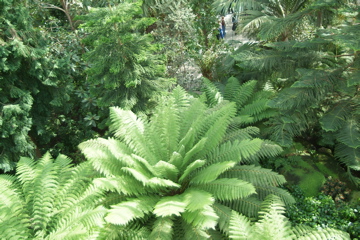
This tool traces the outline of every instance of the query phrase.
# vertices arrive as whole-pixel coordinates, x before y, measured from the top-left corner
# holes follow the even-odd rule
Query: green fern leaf
[[[256,234],[258,239],[293,239],[294,236],[292,232],[290,223],[283,214],[285,211],[283,204],[277,196],[273,195],[269,195],[262,204],[262,209],[259,214],[261,219],[254,225],[253,231],[257,233]]]
[[[213,204],[215,200],[214,199],[210,193],[198,189],[194,189],[190,188],[189,189],[185,191],[183,197],[184,197],[184,201],[186,204],[186,211],[194,212],[195,211],[202,209]]]
[[[218,179],[208,183],[204,184],[192,184],[193,186],[211,193],[216,199],[221,200],[234,200],[247,197],[248,196],[254,193],[255,193],[255,187],[251,184],[245,181],[233,178],[221,178],[223,179]]]
[[[337,105],[326,113],[320,120],[320,121],[322,128],[326,131],[335,131],[339,129],[344,123],[348,114],[349,109],[348,108],[346,103],[339,103],[341,104]]]
[[[248,218],[234,211],[232,211],[231,216],[229,230],[229,235],[230,239],[241,240],[245,240],[250,239],[251,233],[251,223]]]
[[[144,135],[145,122],[137,117],[133,112],[129,111],[123,110],[117,107],[110,107],[110,118],[112,122],[111,126],[110,131],[114,132],[114,135],[119,138],[124,139],[124,142],[133,150],[136,155],[142,156],[146,156],[149,163],[154,164],[159,160],[154,156],[149,147]],[[135,142],[134,139],[138,139]]]
[[[193,157],[195,155],[203,149],[206,143],[207,139],[208,138],[202,138],[199,142],[194,145],[192,149],[191,149],[187,152],[186,153],[183,160],[181,168],[183,169],[186,165],[187,166],[192,163],[191,160]]]
[[[184,221],[201,230],[210,229],[214,229],[217,224],[218,217],[215,212],[213,208],[210,206],[204,206],[204,208],[198,210],[192,211],[185,211],[182,215]]]
[[[231,178],[235,178],[236,177],[251,183],[257,186],[278,186],[282,185],[287,182],[286,181],[284,177],[284,176],[272,171],[271,169],[266,169],[259,166],[249,165],[244,165],[240,166],[235,166],[234,168],[227,170],[223,175],[222,173],[221,177]]]
[[[223,98],[221,94],[214,84],[208,79],[207,78],[203,78],[203,90],[206,96],[207,101],[209,106],[212,107],[218,104],[223,101]]]
[[[359,147],[360,145],[360,134],[358,125],[356,120],[354,119],[348,119],[346,122],[345,126],[343,126],[339,131],[337,135],[336,133],[337,140],[350,147],[355,148]]]
[[[173,220],[169,217],[163,217],[156,219],[152,228],[152,231],[148,238],[151,240],[172,240],[173,238]]]
[[[258,211],[260,210],[262,201],[253,194],[248,197],[240,199],[233,201],[222,201],[223,205],[227,206],[232,209],[249,217],[257,217],[258,215]]]
[[[184,212],[186,207],[186,203],[181,196],[175,195],[173,196],[163,197],[155,206],[153,212],[157,217],[165,217],[175,215],[175,216],[179,216]]]
[[[206,161],[204,160],[197,160],[188,165],[184,171],[184,172],[180,178],[179,177],[179,182],[182,183],[186,178],[190,174],[196,169],[197,169],[205,165]]]
[[[132,195],[137,195],[144,194],[147,192],[142,183],[136,180],[132,177],[123,175],[125,176],[114,177],[112,178],[109,177],[105,178],[97,178],[94,180],[94,184],[96,187],[105,191],[112,191],[120,193],[120,194],[129,196]]]
[[[335,145],[335,149],[334,154],[341,162],[345,163],[347,167],[351,167],[350,168],[355,170],[360,171],[360,148],[353,148],[341,143],[339,143]]]
[[[248,140],[244,140],[239,143],[240,150],[240,154],[242,158],[243,159],[247,159],[258,152],[261,148],[263,142],[264,141],[258,138],[254,138],[256,139]]]
[[[174,181],[176,180],[179,173],[179,172],[178,168],[174,165],[170,163],[164,161],[160,161],[153,167],[157,176],[161,178],[165,178]],[[174,156],[174,153],[171,155]],[[171,161],[172,160],[168,161],[171,162]]]
[[[350,237],[348,233],[344,232],[334,229],[329,228],[323,229],[314,229],[307,226],[298,226],[294,227],[294,233],[296,237],[296,239],[303,240],[313,240],[311,239],[322,240],[334,239],[343,240],[350,240]]]
[[[241,86],[239,81],[238,79],[234,77],[231,77],[228,79],[227,80],[224,91],[224,97],[225,99],[230,101],[235,102],[237,101],[237,98],[241,90],[240,89]]]
[[[195,184],[201,184],[210,182],[218,178],[220,174],[235,166],[236,162],[230,161],[225,162],[215,163],[201,170],[193,176],[191,180],[190,179],[190,184],[194,183]]]
[[[142,218],[147,214],[149,214],[153,209],[159,198],[154,196],[143,196],[131,199],[130,197],[126,202],[122,202],[116,205],[111,206],[111,208],[105,218],[107,222],[117,225],[125,225],[131,221],[135,219]]]
[[[216,213],[219,217],[218,223],[219,229],[223,232],[228,234],[229,233],[229,229],[230,223],[231,213],[233,210],[229,207],[222,204],[218,202],[215,202],[213,206],[214,209]]]

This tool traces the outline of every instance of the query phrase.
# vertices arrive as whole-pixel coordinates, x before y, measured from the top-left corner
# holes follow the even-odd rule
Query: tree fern
[[[105,209],[100,204],[102,197],[102,192],[97,189],[91,182],[94,173],[90,165],[86,163],[80,165],[74,168],[70,164],[71,160],[63,155],[59,155],[54,161],[49,154],[45,154],[38,162],[28,158],[22,158],[18,163],[16,176],[11,178],[5,175],[1,176],[3,201],[0,208],[0,214],[5,214],[10,204],[16,204],[11,207],[11,214],[3,215],[0,226],[0,230],[1,234],[4,239],[13,239],[13,237],[25,239],[30,238],[53,239],[94,239],[98,236],[100,229],[103,225],[103,217],[105,214]],[[7,199],[3,198],[8,195]]]
[[[215,205],[231,209],[231,202],[238,201],[256,193],[254,185],[236,174],[226,178],[224,174],[243,162],[245,158],[249,158],[261,151],[263,140],[259,139],[246,139],[231,141],[224,141],[224,137],[227,133],[229,125],[236,112],[235,104],[224,101],[211,108],[206,107],[199,99],[189,97],[185,100],[182,89],[176,87],[173,94],[165,97],[158,105],[149,119],[139,118],[132,112],[115,107],[110,108],[112,124],[110,128],[114,134],[115,138],[104,139],[100,138],[83,142],[79,147],[96,170],[103,176],[94,180],[95,186],[101,189],[113,192],[110,198],[114,199],[114,193],[119,193],[118,202],[107,200],[103,201],[111,203],[109,212],[104,219],[110,224],[118,225],[120,231],[129,224],[141,223],[151,232],[150,236],[156,239],[185,239],[192,234],[194,238],[203,239],[218,235],[219,231],[226,232],[229,228],[219,229],[220,217]],[[222,214],[221,221],[230,221]],[[228,206],[222,205],[223,201],[229,202]],[[271,182],[264,179],[263,184]]]
[[[253,223],[246,217],[234,211],[232,212],[229,227],[230,228],[229,235],[230,239],[269,239],[267,240],[276,239],[334,239],[351,239],[347,233],[333,229],[325,229],[319,230],[300,226],[292,227],[288,219],[283,214],[285,210],[283,204],[279,198],[273,195],[269,195],[262,204],[260,213],[259,211],[260,218],[257,222]]]

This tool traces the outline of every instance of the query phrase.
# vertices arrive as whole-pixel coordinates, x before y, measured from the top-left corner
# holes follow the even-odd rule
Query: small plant
[[[326,195],[331,196],[335,203],[344,202],[342,201],[348,200],[349,197],[351,192],[351,189],[347,188],[345,182],[340,181],[340,179],[335,179],[330,176],[329,176],[321,189],[321,193],[325,194]]]

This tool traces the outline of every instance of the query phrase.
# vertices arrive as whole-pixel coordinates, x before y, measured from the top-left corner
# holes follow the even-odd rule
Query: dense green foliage
[[[103,217],[105,213],[105,208],[98,205],[102,198],[102,193],[96,189],[91,180],[95,175],[94,171],[88,163],[73,167],[70,165],[72,160],[63,155],[59,155],[54,161],[47,152],[38,162],[28,158],[22,158],[17,165],[17,172],[16,176],[4,175],[0,175],[0,186],[1,196],[0,211],[1,215],[0,228],[1,239],[8,239],[93,239],[98,235],[99,231],[103,224]]]
[[[292,203],[293,199],[287,192],[277,187],[285,183],[285,179],[280,175],[267,169],[252,165],[255,161],[255,155],[275,155],[279,149],[262,149],[262,140],[250,137],[231,141],[227,140],[227,128],[236,110],[233,103],[224,102],[209,109],[197,99],[191,98],[180,88],[176,88],[172,95],[163,99],[149,120],[138,118],[134,113],[118,108],[111,108],[111,130],[116,138],[89,140],[79,145],[86,157],[105,178],[96,179],[97,186],[118,194],[117,201],[114,194],[110,194],[111,208],[105,219],[110,223],[120,225],[119,236],[123,229],[129,229],[135,223],[143,222],[149,229],[151,239],[188,239],[192,238],[203,239],[223,233],[228,235],[228,225],[230,213],[232,209],[251,216],[257,213],[260,202],[270,193],[277,194],[287,203]]]
[[[221,0],[207,1],[183,0],[179,1],[163,0],[51,0],[39,1],[17,0],[0,0],[0,171],[8,174],[0,174],[0,236],[5,239],[242,239],[300,239],[337,237],[341,239],[356,238],[359,234],[358,192],[360,165],[359,97],[360,35],[359,1],[347,0]],[[216,39],[219,17],[234,11],[238,25],[238,33],[255,41],[245,44]],[[301,194],[293,192],[297,202],[283,187],[290,172],[309,177],[295,183],[308,192]],[[350,176],[352,192],[337,177]],[[204,76],[203,80],[189,78],[196,70]],[[335,162],[336,173],[324,166]],[[319,150],[326,152],[326,158],[320,159]],[[288,210],[285,216],[283,202]]]
[[[344,201],[337,202],[329,195],[321,194],[315,197],[305,197],[303,191],[299,188],[294,188],[291,192],[298,202],[287,209],[286,215],[293,224],[301,224],[317,228],[333,228],[348,232],[352,239],[357,239],[360,235],[360,206],[348,206]]]

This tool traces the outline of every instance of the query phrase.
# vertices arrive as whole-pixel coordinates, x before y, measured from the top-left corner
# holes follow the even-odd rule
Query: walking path
[[[246,43],[251,41],[240,34],[235,34],[235,31],[232,30],[233,23],[232,22],[232,18],[233,14],[228,14],[223,18],[225,19],[226,27],[226,34],[224,38],[225,42],[226,42],[231,45],[233,44],[238,45],[236,46]]]

